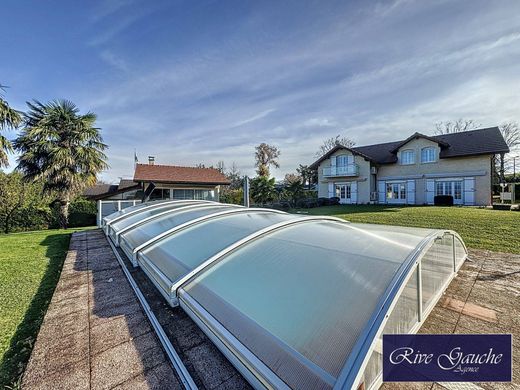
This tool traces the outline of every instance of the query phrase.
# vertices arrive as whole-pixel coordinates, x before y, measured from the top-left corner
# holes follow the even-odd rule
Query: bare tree
[[[229,186],[230,189],[237,189],[242,187],[243,179],[244,179],[242,175],[235,162],[232,162],[231,168],[226,171],[226,176],[231,183]]]
[[[454,121],[439,122],[435,124],[436,129],[435,134],[438,135],[456,133],[476,129],[482,125],[479,124],[471,119],[465,119],[461,118]]]
[[[262,143],[256,147],[255,158],[256,162],[255,165],[258,169],[257,172],[259,176],[269,177],[270,173],[270,166],[277,168],[281,167],[280,166],[277,160],[280,155],[279,149],[274,146]]]
[[[510,122],[506,122],[500,125],[499,128],[504,139],[506,143],[510,149],[510,153],[504,156],[501,156],[501,159],[497,163],[497,165],[501,165],[505,171],[513,171],[514,158],[519,155],[520,147],[520,128],[517,122],[511,121]]]
[[[315,154],[315,158],[319,158],[324,155],[332,149],[338,145],[343,146],[349,148],[355,146],[355,142],[348,138],[349,137],[337,135],[336,137],[332,137],[325,139],[319,149]]]
[[[435,124],[436,128],[436,134],[441,135],[473,130],[481,126],[473,120],[463,119],[462,118],[454,121],[439,122]],[[499,129],[506,143],[512,152],[516,150],[520,147],[520,128],[517,122],[510,121],[504,123],[499,126]],[[507,157],[502,153],[499,158],[494,158],[494,163],[497,177],[499,177],[503,182],[504,178],[504,171],[509,169],[512,161],[512,157]]]
[[[510,122],[506,122],[500,125],[499,128],[506,143],[509,147],[512,150],[516,149],[520,147],[520,128],[517,122],[511,121]]]

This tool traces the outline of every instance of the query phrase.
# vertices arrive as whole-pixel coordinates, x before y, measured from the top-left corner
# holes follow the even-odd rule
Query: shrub
[[[438,195],[434,197],[434,205],[439,206],[453,206],[454,202],[453,200],[453,196],[449,195]]]
[[[97,208],[95,202],[82,198],[77,198],[70,204],[69,209],[69,227],[80,227],[91,226],[96,225],[97,212]]]
[[[230,188],[223,190],[223,191],[220,196],[220,202],[225,203],[242,205],[243,203],[243,190],[242,188],[234,189],[229,189]]]
[[[340,198],[338,197],[333,197],[329,198],[329,204],[332,205],[339,205],[340,203]]]
[[[97,207],[95,202],[82,198],[77,198],[69,204],[69,227],[79,227],[92,226],[96,225],[97,213]],[[54,228],[60,228],[59,220],[60,216],[59,211],[59,202],[55,202],[50,205],[51,215],[49,227]]]
[[[329,198],[321,197],[317,199],[318,206],[326,206],[330,205],[330,202]]]

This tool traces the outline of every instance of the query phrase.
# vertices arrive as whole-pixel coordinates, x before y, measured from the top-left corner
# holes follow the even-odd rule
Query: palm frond
[[[69,100],[55,100],[45,104],[35,100],[27,103],[29,109],[24,116],[24,126],[18,137],[14,142],[14,146],[21,154],[18,160],[18,167],[29,179],[45,181],[44,188],[47,192],[56,191],[68,196],[79,191],[94,180],[97,174],[108,167],[106,162],[107,158],[104,152],[107,148],[102,139],[99,128],[95,126],[96,114],[89,112],[81,116],[77,106]]]

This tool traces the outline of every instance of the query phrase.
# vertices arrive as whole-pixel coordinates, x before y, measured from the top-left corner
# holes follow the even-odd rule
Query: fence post
[[[244,177],[243,188],[243,194],[244,198],[243,199],[243,203],[245,207],[249,207],[250,206],[249,197],[249,180],[247,176]]]
[[[97,202],[97,226],[100,227],[101,227],[102,223],[102,202],[103,201],[99,200]]]
[[[121,202],[119,199],[117,202],[117,208],[118,206],[117,211],[121,211]]]

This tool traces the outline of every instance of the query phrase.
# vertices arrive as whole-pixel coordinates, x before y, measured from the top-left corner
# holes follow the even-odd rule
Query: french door
[[[455,204],[463,204],[462,191],[462,186],[463,182],[460,180],[455,181],[436,181],[436,188],[435,195],[448,195],[452,196]]]
[[[350,183],[345,183],[347,184],[336,184],[335,187],[335,196],[339,198],[341,204],[348,204],[352,203],[352,187]]]

